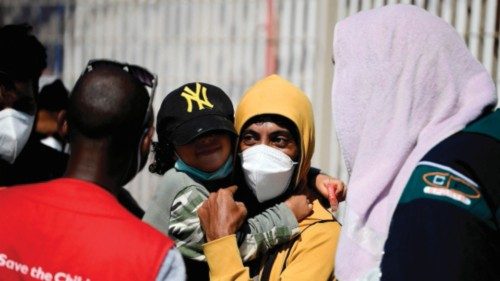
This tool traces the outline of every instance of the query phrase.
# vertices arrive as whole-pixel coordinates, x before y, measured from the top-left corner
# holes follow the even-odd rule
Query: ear
[[[68,138],[68,131],[69,131],[67,119],[67,114],[66,110],[62,110],[58,113],[57,118],[57,123],[58,133],[63,139],[67,140]]]
[[[141,152],[142,154],[146,154],[149,153],[151,145],[152,145],[153,138],[154,132],[154,126],[150,126],[148,130],[146,132],[142,140],[141,147]]]

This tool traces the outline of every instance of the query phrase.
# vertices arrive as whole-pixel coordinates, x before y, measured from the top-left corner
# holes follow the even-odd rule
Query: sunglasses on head
[[[141,66],[124,63],[119,62],[110,60],[98,59],[100,60],[91,60],[88,62],[83,74],[90,72],[95,69],[101,66],[112,66],[117,67],[127,72],[144,86],[148,91],[149,97],[149,101],[145,117],[143,122],[144,126],[146,125],[150,111],[151,105],[152,105],[158,81],[157,76]]]

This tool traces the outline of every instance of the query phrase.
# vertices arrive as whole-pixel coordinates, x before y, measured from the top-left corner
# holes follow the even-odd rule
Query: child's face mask
[[[31,132],[34,121],[34,116],[11,108],[7,108],[0,111],[0,157],[8,162],[12,164],[21,152],[27,142]]]
[[[241,158],[245,181],[260,203],[273,199],[284,193],[287,189],[289,185],[297,163],[293,161],[288,155],[279,150],[266,145],[255,145],[246,149],[240,154]]]
[[[224,178],[232,172],[233,168],[233,160],[230,155],[225,162],[220,168],[213,172],[206,172],[195,168],[186,164],[179,156],[175,164],[175,168],[179,171],[184,172],[190,176],[203,181],[208,181],[220,179]]]

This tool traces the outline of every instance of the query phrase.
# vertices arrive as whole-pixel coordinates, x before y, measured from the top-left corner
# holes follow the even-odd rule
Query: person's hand
[[[327,175],[322,174],[318,174],[315,185],[317,190],[323,197],[327,198],[330,204],[332,211],[337,211],[339,202],[341,202],[345,200],[346,193],[346,189],[344,184],[341,180],[333,178]]]
[[[238,187],[234,185],[227,188],[222,188],[215,192],[210,194],[207,200],[206,199],[197,211],[203,231],[204,231],[207,242],[221,238],[235,233],[243,223],[247,214],[247,210],[243,203],[234,201],[233,195],[237,188]]]
[[[295,194],[288,198],[285,202],[288,208],[292,211],[296,218],[298,222],[302,221],[302,220],[312,213],[312,205],[305,194]]]

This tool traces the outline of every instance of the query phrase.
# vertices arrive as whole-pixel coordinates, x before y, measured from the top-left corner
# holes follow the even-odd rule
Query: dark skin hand
[[[238,187],[234,185],[227,188],[220,189],[216,192],[211,193],[208,198],[197,211],[203,231],[204,231],[206,240],[208,242],[236,233],[246,218],[247,210],[243,203],[234,201],[233,196]]]

